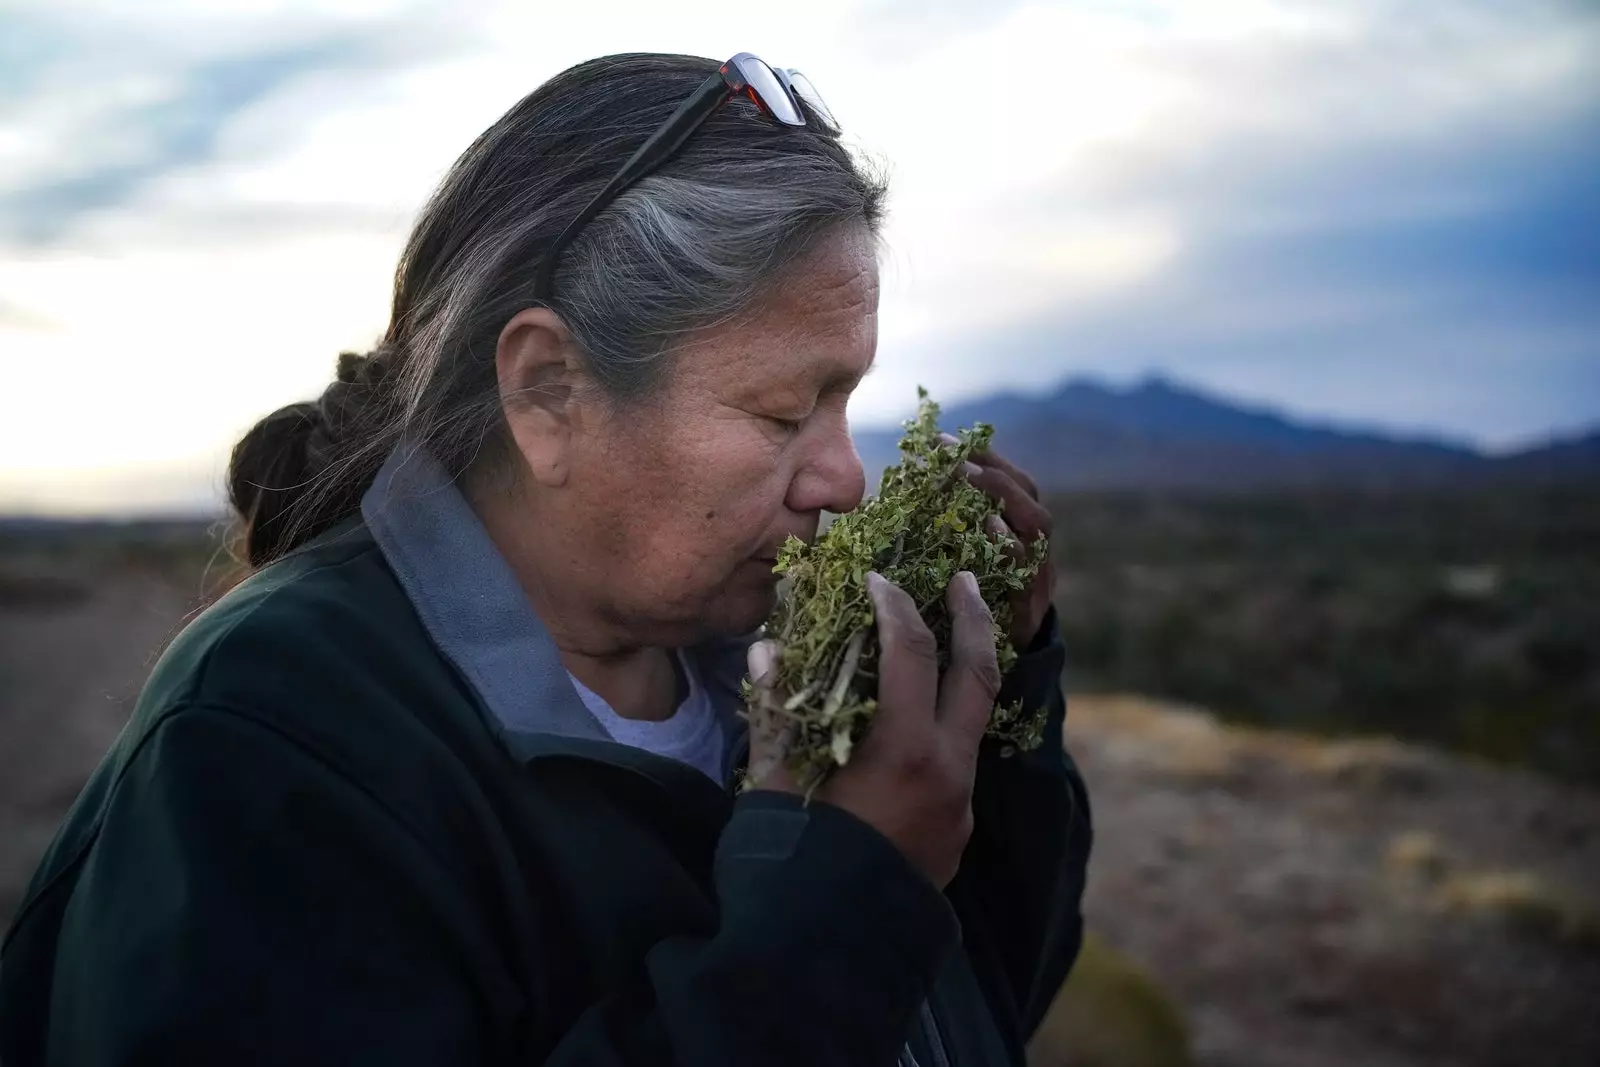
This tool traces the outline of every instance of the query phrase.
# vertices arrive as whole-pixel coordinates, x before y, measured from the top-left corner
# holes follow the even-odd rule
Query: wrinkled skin
[[[814,539],[823,510],[845,512],[861,503],[866,477],[847,430],[846,403],[875,356],[879,278],[872,237],[864,228],[843,228],[816,242],[746,315],[691,336],[672,353],[672,366],[652,397],[618,408],[604,399],[584,371],[581,355],[561,320],[548,308],[527,309],[510,319],[499,337],[497,363],[503,407],[516,449],[511,490],[468,484],[469,499],[557,643],[568,669],[623,715],[659,720],[674,712],[678,682],[668,649],[755,630],[776,606],[773,561],[787,536]],[[1023,537],[1048,527],[1048,515],[1029,494],[1027,478],[996,457],[978,457],[982,468],[972,481],[1001,501],[1007,519]],[[1031,636],[1048,605],[1049,581],[1041,580],[1039,593],[1018,604],[1017,627]]]
[[[738,320],[692,335],[673,355],[673,366],[652,398],[615,410],[595,393],[565,327],[548,309],[530,309],[513,318],[502,333],[497,358],[507,419],[524,466],[513,493],[474,493],[474,505],[561,649],[569,669],[624,713],[663,718],[674,709],[671,661],[659,650],[756,629],[775,606],[774,558],[788,535],[813,539],[823,510],[847,511],[862,501],[865,475],[848,433],[846,401],[875,356],[879,275],[870,234],[851,228],[831,235],[789,268],[764,301]]]

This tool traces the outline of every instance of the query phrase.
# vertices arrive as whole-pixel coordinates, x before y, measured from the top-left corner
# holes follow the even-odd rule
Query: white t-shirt
[[[677,655],[689,687],[689,693],[672,716],[660,721],[636,720],[620,716],[598,695],[573,677],[572,683],[587,708],[615,741],[684,763],[704,773],[719,785],[723,784],[724,737],[721,723],[696,671],[680,650]]]

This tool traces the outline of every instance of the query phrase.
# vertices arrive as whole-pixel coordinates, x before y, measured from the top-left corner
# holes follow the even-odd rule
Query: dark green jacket
[[[956,881],[941,895],[878,833],[839,808],[760,791],[739,797],[679,763],[594,737],[519,728],[487,715],[482,687],[444,653],[366,524],[351,524],[254,576],[193,622],[163,655],[126,729],[82,793],[44,859],[0,954],[0,1060],[6,1067],[246,1064],[805,1065],[960,1067],[1023,1063],[1023,1046],[1076,955],[1089,827],[1082,782],[1062,754],[1061,646],[1053,623],[1009,680],[1053,709],[1045,747],[1020,759],[983,755],[975,799],[976,829]],[[696,650],[726,705],[736,700],[742,643]]]

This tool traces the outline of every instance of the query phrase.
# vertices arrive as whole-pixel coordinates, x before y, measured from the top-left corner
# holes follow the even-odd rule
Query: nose
[[[839,513],[851,511],[861,503],[866,489],[864,468],[849,433],[847,421],[841,416],[823,432],[821,427],[799,471],[790,485],[787,503],[791,510],[802,514],[818,512],[824,510]]]

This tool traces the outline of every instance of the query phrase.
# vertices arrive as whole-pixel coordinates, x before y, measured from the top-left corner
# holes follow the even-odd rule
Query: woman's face
[[[623,629],[643,644],[683,645],[715,635],[747,632],[763,622],[775,605],[774,557],[787,537],[814,538],[823,509],[841,513],[859,505],[865,490],[863,467],[848,434],[845,403],[875,357],[878,274],[871,237],[852,227],[830,236],[794,265],[753,314],[696,335],[681,347],[658,395],[605,420],[585,419],[570,443],[570,471],[560,508],[572,577],[588,586],[582,594],[605,614],[607,629]]]

